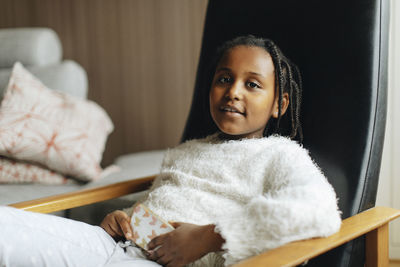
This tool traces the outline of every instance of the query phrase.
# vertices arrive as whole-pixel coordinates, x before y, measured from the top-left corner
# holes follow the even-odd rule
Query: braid
[[[215,67],[226,52],[235,47],[240,45],[258,47],[262,48],[270,54],[275,68],[276,90],[278,94],[278,115],[277,119],[271,118],[264,130],[264,136],[268,136],[274,134],[278,134],[288,136],[292,139],[296,139],[301,143],[303,139],[303,135],[300,120],[300,109],[302,97],[302,79],[298,67],[287,58],[273,41],[265,38],[258,38],[252,35],[245,36],[241,36],[226,42],[218,49],[215,63]],[[282,102],[284,93],[288,93],[289,97],[289,111],[282,115]]]
[[[289,102],[290,104],[293,103],[293,87],[295,87],[295,92],[297,84],[293,83],[293,74],[291,69],[286,63],[287,70],[288,68],[289,76],[289,80],[291,84],[289,87]],[[292,131],[290,136],[292,137],[294,132],[296,131],[297,125],[295,121],[295,120],[292,119],[291,122],[291,127]],[[295,112],[291,106],[290,111],[290,117],[293,118],[294,118],[294,112]]]
[[[300,116],[302,97],[302,88],[303,84],[302,83],[302,79],[301,74],[299,68],[295,65],[294,65],[296,73],[298,83],[296,83],[296,115],[295,113],[296,119],[296,132],[298,132],[299,136],[299,138],[302,142],[303,138],[303,134],[301,125],[300,120]]]
[[[278,86],[278,118],[276,124],[276,128],[279,128],[282,106],[282,98],[284,90],[284,85],[285,81],[284,79],[284,75],[282,75],[283,71],[281,58],[277,48],[275,44],[271,41],[270,40],[266,40],[267,46],[268,51],[272,58],[276,70],[275,73],[276,78],[278,82],[277,84]]]
[[[286,135],[293,139],[297,138],[301,143],[303,138],[302,130],[300,120],[300,111],[301,101],[302,85],[301,76],[298,67],[285,57],[279,48],[269,39],[262,39],[266,42],[265,48],[272,58],[275,68],[276,78],[278,85],[277,84],[278,98],[278,117],[275,123],[275,130],[271,133],[270,127],[266,128],[264,135],[274,134],[275,133]],[[284,92],[287,92],[289,96],[289,109],[286,116],[282,116],[282,96]],[[290,132],[283,132],[286,130],[281,128],[280,120],[284,117],[289,117]]]

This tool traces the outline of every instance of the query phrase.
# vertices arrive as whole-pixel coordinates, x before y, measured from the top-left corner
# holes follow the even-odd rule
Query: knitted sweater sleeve
[[[280,147],[267,167],[263,193],[254,197],[239,210],[227,218],[222,219],[216,223],[216,231],[226,240],[223,245],[225,264],[228,265],[292,241],[316,237],[328,236],[338,231],[341,224],[340,212],[338,211],[336,195],[333,189],[320,170],[314,163],[306,150],[296,144],[289,143]]]

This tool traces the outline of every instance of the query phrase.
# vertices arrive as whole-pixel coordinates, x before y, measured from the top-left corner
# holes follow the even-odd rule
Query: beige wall
[[[108,164],[118,155],[139,151],[169,147],[178,144],[189,111],[198,59],[207,0],[0,0],[0,28],[11,27],[44,26],[53,28],[60,36],[64,49],[64,58],[77,60],[87,71],[89,78],[89,98],[99,103],[110,115],[115,125],[115,129],[108,141],[103,163]]]

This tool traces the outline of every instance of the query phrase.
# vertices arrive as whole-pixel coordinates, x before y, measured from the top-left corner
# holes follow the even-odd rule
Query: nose
[[[231,84],[232,85],[228,87],[225,94],[225,98],[228,100],[241,100],[242,98],[242,88],[239,82],[236,81],[235,83]]]

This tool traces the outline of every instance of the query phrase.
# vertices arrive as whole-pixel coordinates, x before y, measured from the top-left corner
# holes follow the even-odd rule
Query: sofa
[[[14,62],[21,62],[24,66],[50,89],[60,91],[81,99],[87,99],[88,83],[86,71],[76,62],[72,60],[66,60],[62,58],[62,46],[59,38],[53,30],[46,28],[14,28],[10,29],[0,29],[0,95],[2,96],[8,83]],[[152,175],[157,173],[163,157],[164,150],[148,151],[121,156],[115,159],[114,165],[119,169],[97,180],[85,183],[79,182],[68,183],[60,185],[51,185],[36,183],[0,183],[0,205],[4,205],[88,188],[105,185],[144,176]],[[98,223],[105,214],[112,210],[129,206],[142,194],[139,193],[110,201],[56,214],[95,224]]]

